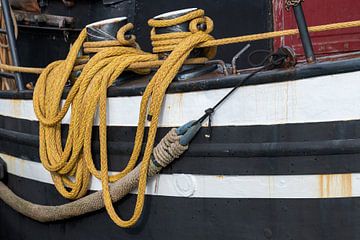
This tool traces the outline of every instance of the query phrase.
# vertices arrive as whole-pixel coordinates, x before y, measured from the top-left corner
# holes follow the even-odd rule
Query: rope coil
[[[139,63],[145,63],[157,60],[157,55],[146,53],[137,48],[133,42],[126,42],[126,46],[120,41],[116,42],[112,41],[89,43],[84,44],[86,37],[86,30],[83,30],[65,60],[52,63],[41,74],[36,85],[33,99],[35,112],[39,120],[40,154],[41,160],[45,168],[51,173],[55,186],[62,196],[71,199],[78,199],[85,195],[87,191],[91,174],[102,181],[103,198],[108,214],[115,223],[122,227],[132,227],[140,217],[143,208],[147,178],[152,154],[159,158],[163,167],[172,158],[177,157],[186,149],[175,143],[174,135],[161,142],[162,148],[153,149],[162,103],[166,90],[193,49],[200,43],[213,39],[207,33],[199,31],[190,35],[182,41],[163,63],[148,85],[143,95],[140,108],[139,120],[134,143],[134,148],[127,166],[118,174],[109,177],[108,173],[106,116],[107,106],[106,94],[107,90],[120,74],[132,64]],[[133,170],[139,158],[143,142],[146,117],[149,113],[152,117],[144,153],[140,165],[139,174],[138,195],[133,215],[129,220],[123,220],[117,214],[112,204],[109,186],[109,182],[115,182],[123,178]],[[77,60],[78,53],[83,45],[87,51],[96,53],[83,68],[81,74],[72,87],[64,103],[61,108],[61,97],[65,84],[71,73]],[[100,149],[100,159],[101,167],[100,172],[95,168],[91,152],[91,139],[93,122],[97,109],[99,109],[100,123],[99,127]],[[61,142],[61,122],[71,105],[71,117],[67,139],[64,148]],[[118,39],[127,31],[133,25],[126,25],[119,30]],[[148,73],[148,69],[141,69],[137,72]]]
[[[161,20],[155,19],[151,19],[148,21],[148,25],[153,28],[151,30],[150,36],[152,43],[153,49],[153,53],[160,53],[167,52],[171,51],[177,46],[186,38],[197,32],[201,32],[209,34],[213,31],[214,25],[212,20],[208,17],[203,15],[205,14],[204,10],[199,9],[188,13],[182,16],[172,19]],[[182,24],[188,22],[189,22],[189,32],[177,32],[158,34],[156,32],[156,28],[160,28],[173,26]],[[215,57],[216,53],[216,46],[211,46],[213,47],[204,48],[203,51],[204,54],[207,59],[211,59]],[[209,40],[215,39],[209,35]],[[202,28],[198,27],[202,24]]]
[[[140,152],[142,136],[136,141],[135,150],[128,164],[122,172],[112,176],[108,176],[107,169],[106,124],[106,90],[131,63],[135,63],[156,60],[156,56],[131,47],[121,45],[108,47],[107,43],[98,42],[90,47],[102,48],[85,66],[69,93],[61,109],[61,95],[66,82],[70,75],[79,52],[86,38],[86,32],[84,29],[70,51],[66,60],[52,63],[43,71],[38,80],[34,92],[34,110],[39,120],[40,154],[41,160],[45,168],[51,173],[55,186],[62,196],[71,199],[79,199],[87,193],[91,174],[103,181],[103,192],[106,205],[110,205],[107,181],[114,182],[122,178],[134,168]],[[98,105],[100,109],[100,122],[99,131],[102,168],[100,172],[95,168],[91,153],[91,138],[93,121]],[[61,121],[71,105],[71,119],[66,143],[63,149],[61,141]],[[122,221],[121,226],[130,226],[134,224],[138,217],[129,222]],[[139,135],[143,135],[144,124],[139,123]],[[74,177],[74,181],[68,177]],[[144,73],[149,71],[143,69]]]
[[[84,53],[96,53],[101,51],[105,48],[121,46],[122,47],[126,46],[129,47],[140,49],[138,44],[136,43],[136,39],[135,35],[131,34],[132,35],[127,35],[127,33],[133,29],[134,25],[131,23],[127,23],[127,24],[120,28],[116,36],[116,40],[98,41],[88,42],[84,42],[83,45],[83,49]]]

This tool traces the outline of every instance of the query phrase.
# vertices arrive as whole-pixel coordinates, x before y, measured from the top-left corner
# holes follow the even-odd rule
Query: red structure
[[[360,1],[340,0],[306,0],[302,4],[308,25],[310,26],[357,20],[360,20]],[[341,53],[360,50],[360,28],[350,28],[348,29],[315,33],[310,34],[313,42],[314,50],[317,55],[324,55],[332,53]],[[285,8],[285,0],[273,0],[274,31],[297,28],[296,22],[293,11],[287,11]],[[284,45],[292,47],[298,55],[304,55],[299,35],[295,36],[289,36],[278,38],[274,40],[274,49]]]

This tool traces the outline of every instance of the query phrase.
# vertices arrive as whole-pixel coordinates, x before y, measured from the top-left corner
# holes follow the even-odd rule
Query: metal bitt
[[[13,63],[15,66],[19,66],[19,61],[17,51],[15,35],[13,26],[13,21],[11,15],[9,1],[7,0],[1,0],[1,4],[5,21],[6,30],[7,34],[8,42],[12,59]],[[20,73],[15,73],[15,77],[18,90],[20,91],[24,90],[24,86],[21,75]]]
[[[308,30],[308,28],[304,14],[303,9],[301,4],[302,0],[286,0],[286,6],[288,10],[291,6],[293,9],[294,13],[298,27],[306,59],[307,63],[314,63],[316,59],[315,60],[315,55],[313,50],[313,46],[311,40]]]

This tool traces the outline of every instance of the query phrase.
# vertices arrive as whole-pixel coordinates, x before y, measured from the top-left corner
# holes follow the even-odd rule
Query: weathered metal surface
[[[360,19],[360,1],[342,0],[344,1],[332,0],[325,1],[321,0],[308,0],[302,4],[307,22],[309,26],[356,20]],[[318,33],[311,33],[310,35],[312,39],[314,50],[317,55],[348,52],[354,51],[360,49],[360,32],[358,27],[349,29],[329,31]],[[285,10],[285,0],[273,0],[273,8],[274,30],[281,30],[293,28],[297,28],[294,14]],[[299,36],[288,36],[286,37],[281,37],[274,40],[274,49],[284,45],[293,47],[297,54],[304,55]]]
[[[40,14],[23,11],[21,11],[15,10],[14,13],[17,21],[19,22],[23,22],[29,24],[46,24],[50,26],[54,26],[59,28],[63,28],[66,26],[73,26],[75,22],[74,17],[61,16],[48,14]]]

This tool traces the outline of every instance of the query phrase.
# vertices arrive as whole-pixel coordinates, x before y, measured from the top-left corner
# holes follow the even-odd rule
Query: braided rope
[[[179,137],[176,133],[176,129],[174,127],[160,142],[154,149],[153,152],[154,157],[159,165],[160,165],[164,168],[166,166],[175,159],[180,157],[182,153],[188,149],[188,146],[184,146],[179,143],[180,135]]]
[[[211,36],[203,32],[197,32],[184,39],[163,63],[146,88],[141,102],[138,126],[134,143],[134,148],[127,166],[119,174],[108,176],[106,113],[107,106],[106,95],[107,89],[130,64],[157,60],[157,55],[146,53],[137,48],[130,42],[124,46],[119,43],[111,45],[107,42],[86,43],[86,48],[102,48],[89,61],[82,70],[81,74],[72,87],[62,107],[58,108],[61,104],[61,96],[66,82],[70,75],[77,60],[78,53],[86,37],[86,32],[84,29],[70,51],[65,61],[57,61],[51,64],[43,71],[38,80],[35,88],[33,100],[34,104],[34,110],[39,120],[40,154],[41,160],[45,168],[51,173],[55,186],[62,196],[71,199],[77,199],[85,195],[87,191],[91,174],[102,181],[103,198],[108,214],[115,223],[122,227],[132,227],[140,217],[144,203],[147,176],[158,124],[162,103],[167,88],[193,49],[197,44],[210,40]],[[115,182],[126,176],[134,168],[139,157],[144,135],[144,131],[147,113],[153,116],[150,127],[143,158],[140,164],[140,175],[138,187],[138,195],[133,215],[129,220],[123,220],[117,215],[112,204],[109,186],[109,182]],[[100,149],[100,159],[101,167],[100,172],[95,168],[91,152],[91,138],[93,121],[98,106],[99,110],[100,122],[99,127]],[[61,142],[61,121],[70,107],[71,105],[71,119],[66,143],[64,149]],[[179,156],[182,150],[171,150],[171,146],[169,146],[170,155],[161,155],[160,158],[164,164],[171,158]],[[174,141],[177,139],[167,138],[167,141]],[[180,148],[172,142],[173,147]],[[148,69],[141,69],[145,73]]]
[[[50,171],[56,188],[62,196],[71,199],[77,199],[85,195],[88,189],[90,174],[102,180],[104,200],[107,206],[111,204],[111,198],[109,194],[108,182],[114,182],[124,177],[134,168],[140,153],[145,121],[139,123],[138,133],[133,153],[125,169],[116,175],[108,176],[107,163],[106,128],[106,90],[131,63],[144,62],[157,59],[156,55],[149,54],[128,46],[133,43],[129,42],[126,47],[121,46],[105,47],[94,56],[85,66],[69,93],[63,105],[60,109],[61,97],[65,84],[71,73],[80,49],[86,37],[86,33],[84,29],[70,51],[66,60],[52,63],[43,71],[38,80],[34,92],[34,110],[39,120],[40,154],[42,163],[46,169]],[[101,172],[96,171],[91,154],[91,143],[92,127],[95,114],[98,104],[100,109],[100,119],[99,134],[100,138]],[[71,120],[67,139],[64,149],[61,142],[61,121],[71,105]],[[137,210],[136,216],[130,221],[121,221],[120,226],[127,227],[132,226],[136,222],[141,211]],[[142,111],[144,115],[147,107],[143,106]],[[101,42],[93,45],[100,48]],[[70,180],[72,176],[76,180]]]
[[[191,35],[200,31],[198,27],[200,24],[204,24],[205,28],[202,32],[208,34],[210,34],[213,30],[213,21],[208,17],[204,16],[204,11],[200,9],[188,13],[184,15],[177,18],[166,20],[161,20],[151,19],[147,22],[152,28],[151,33],[151,37],[153,49],[153,53],[160,53],[172,51],[175,47],[179,45],[183,40]],[[155,28],[162,27],[167,27],[180,24],[185,22],[189,22],[189,32],[177,32],[161,34],[157,34]],[[204,53],[207,59],[211,59],[215,57],[216,53],[216,47],[212,46],[204,49]],[[215,39],[209,35],[209,41]]]

